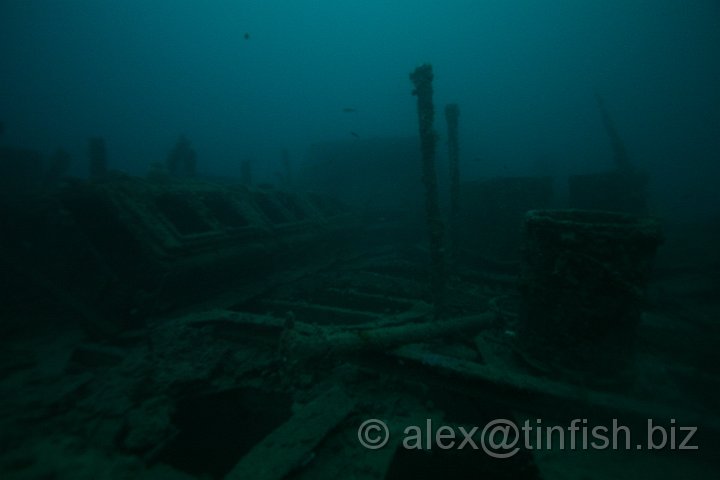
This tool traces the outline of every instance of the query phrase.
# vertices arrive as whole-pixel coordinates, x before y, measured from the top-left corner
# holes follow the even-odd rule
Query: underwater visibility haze
[[[720,3],[714,0],[415,0],[2,0],[0,4],[0,474],[4,478],[257,478],[545,478],[713,478],[720,439],[718,346],[720,326]],[[556,425],[565,439],[612,432],[619,422],[625,445],[566,447],[547,427]],[[515,447],[483,444],[485,427],[501,425],[533,436]],[[442,448],[439,428],[456,436],[453,448]],[[415,427],[431,430],[414,439]]]

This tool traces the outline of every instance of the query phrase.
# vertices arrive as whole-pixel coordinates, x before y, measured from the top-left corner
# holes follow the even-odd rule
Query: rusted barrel
[[[611,377],[628,370],[633,358],[635,343],[644,303],[644,290],[657,248],[662,240],[661,227],[656,219],[611,212],[583,210],[535,210],[527,212],[525,220],[525,262],[520,284],[524,302],[518,338],[520,350],[531,362],[555,375],[584,379]]]

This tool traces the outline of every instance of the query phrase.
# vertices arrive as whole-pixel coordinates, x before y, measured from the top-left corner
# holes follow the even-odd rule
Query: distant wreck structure
[[[642,215],[648,212],[646,189],[648,181],[647,175],[634,167],[627,155],[627,150],[614,121],[607,110],[603,97],[596,93],[595,98],[602,117],[603,126],[611,142],[615,167],[612,171],[571,176],[568,180],[570,204],[573,208],[610,211]]]
[[[173,177],[192,177],[196,176],[196,171],[197,155],[186,135],[182,133],[179,137],[173,148],[169,153],[166,160],[166,167],[169,174]]]
[[[511,176],[505,177],[484,178],[461,183],[461,193],[463,201],[463,209],[459,215],[463,227],[459,235],[459,242],[464,260],[474,263],[486,265],[490,262],[501,269],[515,269],[522,256],[524,233],[524,219],[526,212],[535,209],[545,209],[553,207],[555,199],[553,178],[548,176]]]
[[[410,210],[414,218],[421,219],[422,209],[418,202],[422,195],[422,186],[417,166],[420,161],[420,150],[416,137],[384,137],[382,138],[367,138],[319,143],[313,145],[308,149],[298,170],[296,179],[299,188],[332,196],[353,207],[364,214],[388,216],[400,211],[404,213]]]

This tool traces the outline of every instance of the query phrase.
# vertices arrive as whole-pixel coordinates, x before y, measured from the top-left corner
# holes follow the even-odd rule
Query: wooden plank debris
[[[583,387],[525,374],[509,368],[499,368],[430,352],[419,345],[406,345],[395,350],[392,355],[406,363],[419,365],[449,380],[460,389],[462,385],[480,385],[485,390],[490,389],[491,394],[509,401],[515,398],[514,407],[518,410],[534,411],[534,404],[544,402],[557,408],[562,405],[564,409],[576,411],[605,412],[616,418],[645,422],[649,419],[669,422],[672,417],[682,424],[700,426],[705,430],[720,436],[720,418],[705,412],[697,412],[610,392],[593,391]]]
[[[293,471],[303,466],[313,455],[313,450],[326,436],[333,429],[353,410],[355,403],[341,388],[335,387],[322,394],[300,409],[285,423],[268,435],[243,457],[225,477],[225,480],[280,480]]]
[[[374,322],[339,328],[330,326],[326,327],[297,321],[291,318],[285,320],[268,316],[219,310],[211,310],[190,315],[176,321],[200,327],[214,325],[222,325],[266,330],[270,334],[279,334],[281,354],[295,360],[299,360],[324,356],[346,354],[366,350],[388,350],[403,344],[426,341],[467,332],[475,332],[492,326],[497,322],[498,314],[491,312],[448,319],[440,321],[427,320],[396,324],[398,317],[390,316]]]
[[[287,328],[281,341],[281,349],[289,358],[300,359],[318,357],[325,355],[345,354],[365,350],[387,350],[399,345],[432,340],[450,335],[456,335],[470,331],[478,331],[484,328],[488,328],[497,322],[497,315],[494,311],[475,315],[455,318],[439,321],[427,321],[394,326],[362,329],[347,329],[343,331],[324,331],[318,328],[318,333],[314,335],[307,335],[294,328]]]

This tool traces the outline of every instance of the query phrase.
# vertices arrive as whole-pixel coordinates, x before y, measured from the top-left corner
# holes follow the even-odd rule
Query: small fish
[[[357,111],[357,109],[353,107],[344,107],[342,110],[343,113],[356,113]]]
[[[243,36],[245,40],[249,40],[250,39],[250,35],[247,31]]]
[[[351,131],[350,134],[351,135],[356,138],[360,138],[359,134],[355,133],[357,132]]]

